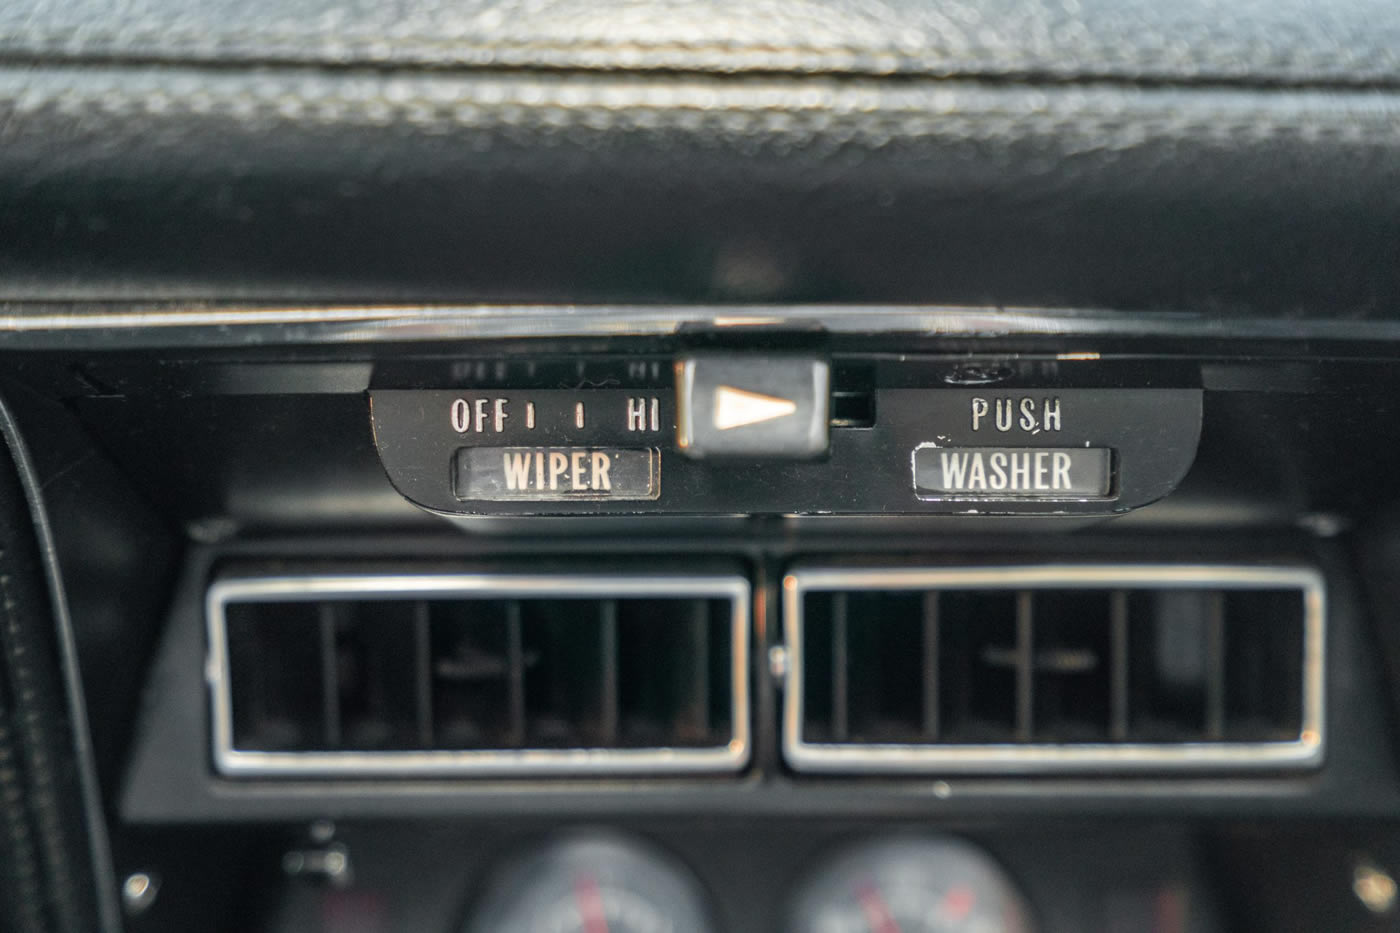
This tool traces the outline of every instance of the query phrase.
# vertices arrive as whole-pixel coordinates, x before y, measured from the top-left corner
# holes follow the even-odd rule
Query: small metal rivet
[[[287,876],[303,878],[311,882],[327,883],[339,888],[349,887],[353,877],[350,854],[342,843],[333,843],[324,848],[288,851],[282,858],[282,867]]]
[[[969,363],[958,366],[943,375],[943,381],[949,385],[972,386],[992,385],[1009,379],[1015,373],[1010,367],[994,363],[976,364]]]
[[[159,886],[158,878],[149,872],[135,872],[126,877],[121,888],[121,893],[124,909],[129,916],[136,916],[148,910],[155,901]]]
[[[784,645],[774,645],[769,650],[768,655],[769,669],[772,677],[781,684],[787,675],[788,667],[788,656]]]
[[[1297,522],[1302,529],[1320,538],[1334,538],[1348,530],[1349,522],[1346,517],[1333,513],[1323,512],[1301,514]]]
[[[1362,861],[1354,867],[1352,889],[1355,895],[1368,910],[1377,915],[1389,915],[1396,910],[1398,894],[1396,881],[1386,870],[1369,861]]]
[[[321,819],[312,823],[309,829],[309,837],[315,843],[324,845],[334,838],[336,831],[335,823],[327,819]]]
[[[222,517],[210,517],[192,521],[187,524],[186,531],[191,539],[200,543],[219,543],[227,540],[235,535],[239,529],[239,524],[233,519]]]

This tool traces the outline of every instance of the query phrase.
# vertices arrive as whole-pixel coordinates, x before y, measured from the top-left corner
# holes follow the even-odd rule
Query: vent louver
[[[748,760],[747,672],[748,583],[739,577],[405,575],[292,577],[226,580],[213,584],[207,599],[215,765],[226,774],[464,775],[631,774],[738,770]]]
[[[784,736],[786,758],[798,770],[908,773],[1264,767],[1315,764],[1322,754],[1323,587],[1317,573],[1301,568],[1127,565],[908,569],[810,569],[794,571],[786,580],[787,702]]]

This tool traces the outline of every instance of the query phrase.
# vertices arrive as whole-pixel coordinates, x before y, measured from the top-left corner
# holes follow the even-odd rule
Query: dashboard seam
[[[775,43],[732,41],[611,41],[599,39],[497,38],[488,34],[450,38],[423,35],[377,36],[326,42],[306,50],[305,43],[317,37],[306,32],[270,30],[226,33],[212,38],[195,31],[181,33],[164,26],[146,29],[92,32],[77,37],[70,31],[22,33],[0,38],[0,50],[10,53],[63,51],[78,55],[117,52],[167,57],[225,53],[243,43],[298,43],[296,62],[329,59],[342,64],[348,55],[360,55],[365,63],[397,60],[395,55],[419,49],[445,49],[455,53],[447,59],[457,63],[499,63],[517,53],[564,52],[561,62],[595,61],[594,68],[627,69],[643,65],[632,57],[639,53],[719,53],[711,67],[722,71],[725,57],[786,55],[883,61],[876,69],[880,73],[966,74],[970,76],[1042,69],[1058,74],[1087,73],[1090,69],[1061,66],[1063,60],[1092,60],[1099,66],[1123,66],[1126,75],[1147,76],[1157,73],[1196,78],[1213,71],[1234,76],[1248,76],[1252,68],[1280,68],[1285,74],[1308,75],[1311,67],[1357,79],[1367,75],[1395,77],[1391,69],[1400,57],[1380,49],[1368,63],[1295,44],[1280,46],[1270,43],[1193,43],[1189,48],[1204,54],[1192,56],[1168,54],[1181,43],[1150,36],[1131,45],[1103,42],[1075,43],[1052,50],[1016,54],[985,44],[966,45],[960,50],[927,45],[925,37],[906,43],[860,44]],[[798,72],[831,65],[798,61],[787,65]],[[675,61],[672,67],[696,67],[694,60]],[[595,52],[616,55],[616,60],[595,59]],[[276,55],[265,49],[257,49],[258,56]]]
[[[1220,139],[1289,136],[1305,139],[1392,140],[1400,135],[1400,97],[1378,92],[1288,94],[1294,108],[1244,92],[1193,96],[1189,109],[1163,92],[1090,87],[1059,92],[966,86],[888,89],[874,86],[789,87],[769,82],[719,88],[702,81],[662,82],[593,81],[588,88],[576,82],[501,79],[373,78],[272,83],[265,75],[246,81],[224,77],[172,83],[163,76],[143,76],[134,81],[75,82],[50,90],[32,83],[32,73],[17,87],[7,87],[0,74],[0,101],[9,101],[11,119],[45,112],[169,116],[174,113],[337,123],[354,122],[394,125],[657,131],[719,129],[738,134],[840,136],[834,142],[888,141],[891,136],[959,136],[1012,133],[1093,135],[1094,150],[1137,145],[1137,135],[1194,134]],[[1344,107],[1338,97],[1355,97]],[[1312,109],[1323,102],[1334,110]]]

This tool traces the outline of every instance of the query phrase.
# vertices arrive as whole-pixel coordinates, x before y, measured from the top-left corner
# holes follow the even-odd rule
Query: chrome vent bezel
[[[211,736],[214,767],[222,775],[244,777],[565,777],[634,776],[739,772],[750,760],[749,631],[751,588],[748,579],[738,575],[536,574],[505,573],[293,575],[221,579],[211,584],[204,598],[208,645],[205,674],[211,697]],[[449,599],[455,596],[480,599],[633,598],[705,598],[730,600],[732,731],[727,744],[708,748],[550,748],[372,751],[253,751],[234,748],[226,606],[244,602],[287,602],[348,599],[401,600]]]
[[[1325,750],[1325,658],[1326,590],[1322,573],[1310,567],[1195,564],[1060,564],[1036,565],[913,567],[798,566],[784,576],[783,599],[786,662],[782,743],[785,762],[796,771],[813,773],[918,775],[1103,773],[1302,769],[1321,765]],[[902,744],[809,742],[804,739],[803,603],[808,592],[852,590],[1072,590],[1081,588],[1130,589],[1298,590],[1303,603],[1303,721],[1297,741],[1237,742],[1050,744]]]

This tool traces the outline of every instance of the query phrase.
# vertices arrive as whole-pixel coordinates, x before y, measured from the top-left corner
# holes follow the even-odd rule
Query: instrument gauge
[[[790,916],[789,933],[1033,933],[1026,901],[997,864],[985,852],[962,840],[943,838],[912,838],[879,841],[859,846],[838,857],[801,885]]]
[[[683,867],[662,853],[642,844],[609,836],[585,836],[558,841],[512,865],[492,885],[465,929],[465,933],[712,933],[708,909],[697,881]]]

